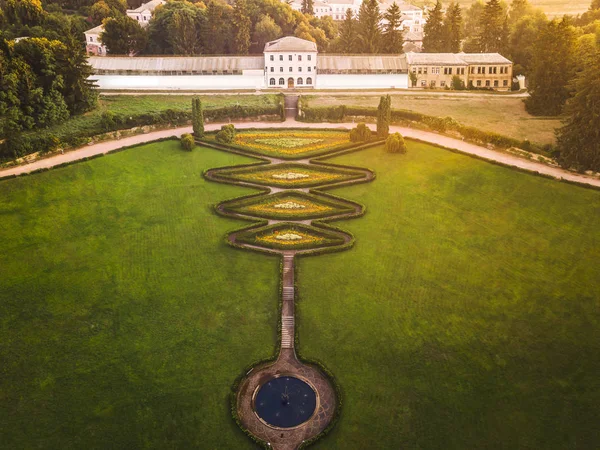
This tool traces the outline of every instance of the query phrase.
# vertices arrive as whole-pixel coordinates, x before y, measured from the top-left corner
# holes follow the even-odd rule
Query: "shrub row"
[[[133,115],[115,113],[111,111],[104,111],[95,127],[59,137],[49,132],[44,132],[33,134],[18,134],[10,137],[0,144],[0,161],[6,161],[16,159],[37,152],[44,154],[62,148],[69,148],[81,146],[90,142],[91,137],[105,133],[149,125],[172,126],[180,126],[189,123],[193,117],[191,111],[169,109],[159,112],[152,112]],[[204,118],[211,121],[221,121],[264,116],[277,116],[283,120],[285,113],[283,98],[275,105],[264,105],[254,106],[234,105],[204,110]]]
[[[516,147],[539,154],[548,155],[552,150],[551,146],[541,146],[533,144],[527,140],[523,141],[494,133],[480,130],[476,128],[462,125],[451,117],[441,117],[431,116],[412,111],[397,109],[393,109],[391,113],[391,122],[398,123],[415,122],[424,125],[428,128],[438,132],[455,131],[460,133],[466,140],[484,143],[504,148]],[[301,97],[299,101],[300,111],[298,120],[308,122],[343,122],[349,117],[377,117],[378,110],[374,107],[364,107],[340,105],[336,106],[323,106],[313,107],[308,105],[306,100]]]

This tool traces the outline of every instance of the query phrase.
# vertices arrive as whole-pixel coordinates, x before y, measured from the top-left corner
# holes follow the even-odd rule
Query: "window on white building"
[[[298,78],[297,80],[297,84],[300,85],[304,84],[303,83],[303,79],[302,78]]]
[[[298,67],[298,72],[302,72],[302,67]]]
[[[308,61],[311,61],[311,55],[308,55],[307,57]]]
[[[289,61],[292,61],[292,57],[293,59],[292,55],[289,55]]]
[[[298,61],[302,61],[302,55],[298,55]]]
[[[269,84],[273,86],[275,85],[275,78],[271,78]]]
[[[307,68],[308,72],[311,72],[311,67],[310,66]]]
[[[283,61],[283,55],[279,55],[279,60],[282,61]]]
[[[289,67],[289,72],[292,72],[292,67]]]
[[[282,67],[280,67],[280,72],[283,72],[284,70],[284,68]]]
[[[309,76],[306,80],[306,84],[308,85],[312,85],[312,78],[310,77]]]
[[[284,85],[285,83],[285,82],[284,78],[279,78],[279,85]]]
[[[270,61],[274,61],[274,55],[270,55]]]
[[[274,72],[274,67],[271,67],[270,70],[272,72]]]

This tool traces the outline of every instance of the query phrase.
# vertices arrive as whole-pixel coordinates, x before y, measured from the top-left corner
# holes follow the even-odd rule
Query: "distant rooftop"
[[[154,73],[167,72],[201,72],[224,71],[261,70],[263,66],[264,60],[264,56],[213,56],[191,57],[136,57],[120,56],[112,57],[109,56],[105,57],[91,57],[87,59],[94,71],[115,72],[122,72],[124,71]]]
[[[367,71],[371,70],[380,71],[407,71],[406,58],[402,55],[351,55],[319,54],[319,70],[338,71]]]
[[[313,52],[317,52],[317,48],[316,43],[306,40],[291,36],[287,36],[267,43],[265,45],[264,52],[289,52],[298,51]]]
[[[441,65],[466,66],[467,62],[462,59],[459,54],[449,53],[414,53],[406,53],[406,57],[409,65]]]
[[[158,6],[166,3],[166,1],[164,0],[151,0],[148,2],[143,4],[139,7],[135,9],[131,10],[128,10],[129,13],[140,13],[146,10],[152,11]]]
[[[511,64],[512,62],[498,53],[459,53],[458,55],[466,62],[470,64]]]
[[[104,30],[103,25],[100,25],[86,31],[83,33],[92,34],[99,34],[103,32]]]

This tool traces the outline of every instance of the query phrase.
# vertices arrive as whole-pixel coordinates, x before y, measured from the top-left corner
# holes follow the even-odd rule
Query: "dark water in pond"
[[[297,378],[288,376],[271,379],[260,387],[255,399],[255,409],[259,417],[269,424],[281,428],[290,428],[301,424],[309,419],[312,415],[316,407],[316,395],[312,388],[305,382]]]

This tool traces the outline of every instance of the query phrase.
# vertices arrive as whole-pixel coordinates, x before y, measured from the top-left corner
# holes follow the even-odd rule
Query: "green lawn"
[[[230,417],[228,393],[235,378],[254,360],[271,356],[276,341],[279,259],[234,249],[223,243],[226,232],[244,224],[214,215],[211,204],[251,192],[242,188],[204,181],[201,174],[207,168],[252,161],[247,158],[202,148],[190,153],[181,151],[178,142],[157,143],[37,175],[0,182],[0,449],[95,449],[254,448]]]
[[[522,140],[528,139],[532,142],[540,144],[553,144],[555,140],[555,129],[561,125],[559,118],[547,117],[535,117],[526,112],[522,98],[502,96],[480,96],[476,95],[458,96],[433,95],[425,93],[415,93],[411,95],[392,95],[392,108],[408,110],[438,117],[451,117],[464,125]],[[377,107],[380,99],[378,96],[333,96],[309,96],[309,105],[314,106],[346,105],[351,106],[366,106]]]
[[[589,450],[600,441],[600,304],[600,193],[498,167],[430,146],[410,142],[408,155],[389,155],[379,147],[330,160],[376,170],[375,182],[336,190],[332,193],[367,205],[366,216],[334,224],[355,233],[357,245],[350,251],[299,260],[299,353],[321,360],[336,376],[344,394],[342,416],[333,432],[314,447],[321,449],[554,449]],[[231,248],[222,241],[226,232],[245,224],[215,215],[211,205],[250,192],[246,189],[202,180],[204,169],[248,162],[248,158],[206,149],[183,153],[176,142],[156,143],[44,173],[0,182],[0,448],[229,449],[255,448],[231,420],[227,394],[234,379],[253,360],[270,356],[276,341],[279,259]]]
[[[358,243],[352,251],[299,260],[299,353],[322,361],[337,377],[344,394],[342,417],[333,433],[314,447],[320,449],[572,449],[591,450],[600,444],[600,264],[600,193],[513,171],[422,144],[409,143],[408,155],[391,155],[378,148],[336,158],[330,161],[375,169],[377,176],[375,182],[336,190],[334,194],[365,204],[369,210],[363,218],[334,223],[354,233]]]

